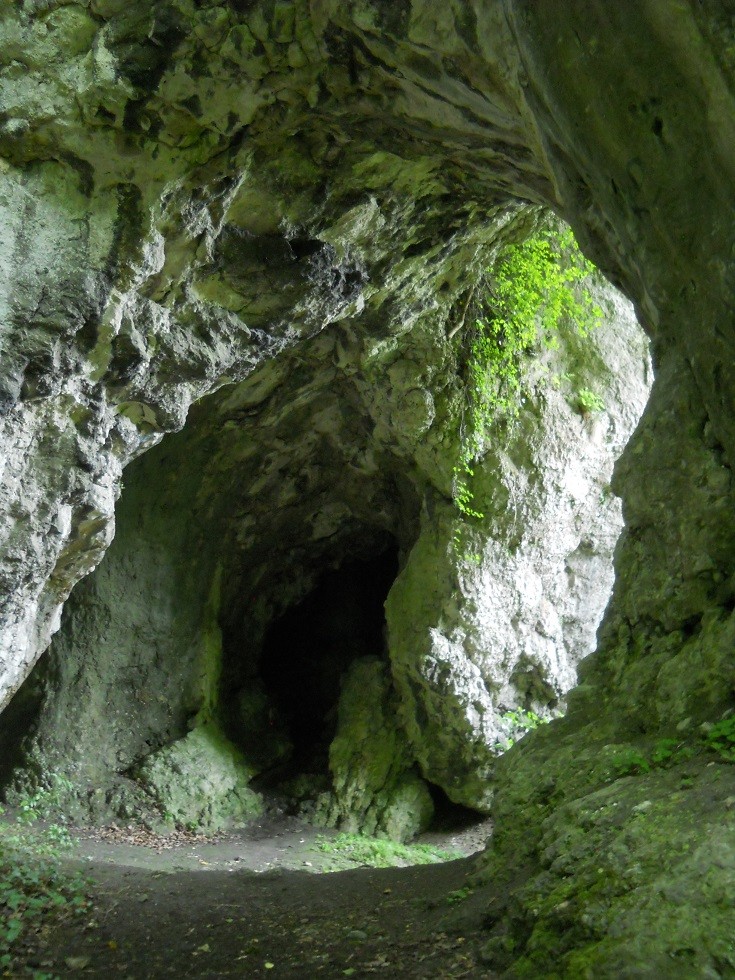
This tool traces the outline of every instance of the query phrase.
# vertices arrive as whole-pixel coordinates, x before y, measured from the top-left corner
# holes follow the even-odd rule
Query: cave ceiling
[[[474,236],[476,247],[489,243],[522,202],[554,199],[543,154],[517,82],[517,57],[501,7],[359,5],[142,3],[17,5],[3,14],[3,123],[0,138],[5,217],[2,405],[7,454],[4,462],[3,661],[3,701],[7,701],[56,628],[61,605],[75,582],[97,564],[111,538],[121,470],[128,461],[184,422],[190,404],[337,321],[352,318],[373,336],[401,317],[407,331],[431,293],[415,296],[416,256],[424,255],[428,271]],[[426,282],[454,302],[465,287],[457,262],[446,282]]]

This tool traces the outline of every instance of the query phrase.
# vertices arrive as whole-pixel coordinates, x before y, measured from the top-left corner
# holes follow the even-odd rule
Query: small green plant
[[[528,732],[537,728],[541,725],[548,723],[549,719],[541,717],[535,712],[521,708],[516,708],[505,712],[499,717],[510,726],[509,736],[507,740],[506,749],[510,749],[514,744]]]
[[[621,751],[611,760],[616,776],[622,776],[647,773],[656,768],[664,768],[690,759],[705,748],[715,752],[726,762],[735,762],[735,714],[712,725],[699,742],[668,738],[658,740],[648,756],[638,749],[631,748]],[[685,784],[687,777],[682,777],[682,784]]]
[[[557,373],[552,376],[551,381],[552,387],[557,390],[561,389],[563,385],[568,385],[572,383],[572,375],[568,372],[560,372],[562,373]]]
[[[662,768],[690,759],[695,752],[695,748],[679,740],[670,738],[664,738],[656,742],[649,756],[644,755],[641,751],[632,748],[624,750],[613,758],[612,763],[617,776],[622,776],[647,773],[656,768]]]
[[[439,863],[457,859],[466,856],[462,853],[443,850],[429,845],[418,844],[408,845],[385,839],[374,838],[362,835],[349,833],[340,833],[335,838],[317,837],[316,847],[320,852],[337,855],[348,860],[349,864],[379,868],[409,866],[413,865]]]
[[[63,798],[74,793],[74,784],[67,778],[59,774],[53,773],[47,776],[44,781],[33,793],[20,797],[18,801],[18,820],[23,823],[29,824],[41,819],[49,819],[58,815]]]
[[[483,520],[484,514],[476,504],[471,486],[476,459],[481,458],[491,427],[500,420],[510,421],[516,418],[525,399],[523,383],[523,362],[535,350],[557,348],[560,325],[565,321],[574,324],[578,333],[585,337],[601,321],[602,313],[584,284],[595,268],[582,254],[570,229],[550,223],[521,243],[508,245],[501,251],[495,264],[487,273],[484,294],[467,347],[465,365],[468,394],[465,415],[462,421],[459,458],[453,470],[453,499],[462,519]],[[459,533],[455,546],[461,547],[462,541]]]
[[[473,889],[468,885],[455,890],[447,894],[445,901],[446,903],[451,905],[460,903],[464,901],[473,893]]]
[[[67,828],[56,823],[41,829],[34,825],[46,811],[48,794],[44,791],[22,799],[15,820],[9,820],[0,807],[0,966],[9,976],[16,958],[16,949],[24,934],[33,932],[40,924],[52,918],[82,912],[87,908],[86,883],[79,875],[66,873],[59,865],[60,854],[73,846]]]
[[[652,766],[659,767],[677,763],[685,760],[691,757],[694,753],[694,748],[676,739],[666,738],[659,740],[655,745],[651,757]]]
[[[639,751],[634,749],[627,749],[615,756],[612,760],[613,767],[617,776],[621,777],[635,774],[646,773],[650,771],[651,765],[647,758]]]
[[[602,398],[588,388],[582,388],[576,393],[575,402],[575,408],[583,415],[587,415],[601,412],[605,410],[605,404]]]
[[[714,751],[724,760],[728,762],[735,762],[735,714],[716,723],[705,735],[705,743],[708,748]]]
[[[482,563],[482,553],[478,552],[472,551],[469,544],[469,536],[467,526],[461,521],[456,521],[454,527],[452,538],[452,544],[455,555],[466,563],[478,566]],[[475,512],[470,509],[464,510],[460,509],[466,518],[474,516],[482,520],[483,515]],[[465,485],[462,492],[469,492]]]

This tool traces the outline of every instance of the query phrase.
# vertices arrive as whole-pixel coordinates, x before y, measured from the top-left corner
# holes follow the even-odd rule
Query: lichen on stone
[[[223,735],[216,725],[210,723],[195,728],[186,736],[148,756],[132,773],[159,808],[164,818],[189,829],[211,834],[233,826],[242,826],[262,811],[262,800],[248,785],[254,774],[241,754]]]
[[[386,836],[397,841],[410,840],[427,828],[433,811],[432,799],[425,782],[415,770],[415,764],[398,716],[397,697],[390,678],[387,665],[379,660],[357,660],[345,675],[339,700],[337,730],[328,750],[333,791],[318,801],[317,815],[327,823],[344,831]]]

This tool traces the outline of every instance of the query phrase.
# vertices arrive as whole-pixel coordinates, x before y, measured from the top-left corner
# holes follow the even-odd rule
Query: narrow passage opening
[[[398,571],[397,549],[392,548],[372,559],[347,562],[337,569],[324,573],[311,593],[275,621],[266,632],[261,657],[260,676],[275,713],[273,722],[284,730],[293,747],[287,766],[288,775],[304,772],[327,772],[329,743],[335,735],[337,706],[342,678],[351,663],[361,657],[386,657],[384,602]],[[271,778],[282,779],[286,773],[283,766],[271,774]]]

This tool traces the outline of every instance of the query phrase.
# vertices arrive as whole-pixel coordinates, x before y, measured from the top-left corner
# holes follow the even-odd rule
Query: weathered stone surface
[[[647,393],[647,351],[631,309],[618,300],[605,327],[583,341],[569,327],[560,337],[560,347],[528,366],[534,376],[521,415],[508,432],[494,431],[487,454],[475,468],[473,506],[485,514],[483,521],[463,521],[455,506],[433,499],[422,513],[422,531],[387,602],[390,655],[395,682],[401,695],[402,717],[425,776],[441,786],[454,801],[483,810],[489,808],[493,793],[493,761],[515,737],[517,708],[549,718],[576,681],[576,664],[595,648],[595,634],[612,587],[611,557],[621,525],[619,503],[610,490],[611,467],[642,411]],[[606,404],[606,411],[585,418],[576,411],[576,390],[592,386]]]
[[[248,785],[254,774],[242,756],[215,725],[209,723],[196,728],[185,737],[147,757],[134,773],[138,781],[159,807],[165,817],[183,826],[210,833],[219,831],[233,825],[240,826],[262,811],[260,798]]]
[[[398,715],[398,699],[386,664],[378,660],[357,660],[344,678],[340,699],[336,734],[330,746],[329,759],[334,791],[320,801],[321,816],[327,823],[349,832],[383,835],[396,840],[409,840],[427,827],[433,811],[433,804],[425,782],[414,770],[415,763]]]
[[[188,729],[189,721],[216,701],[220,673],[224,670],[229,701],[250,690],[258,671],[257,660],[266,626],[313,587],[321,571],[350,557],[374,553],[395,538],[405,550],[414,541],[419,487],[426,483],[406,451],[425,454],[449,493],[450,460],[441,459],[441,429],[431,447],[407,441],[403,431],[392,427],[391,415],[406,389],[419,384],[437,400],[445,424],[458,394],[453,351],[445,336],[454,298],[465,285],[460,275],[479,266],[478,248],[492,242],[506,215],[458,235],[428,274],[423,255],[403,263],[394,283],[390,267],[383,273],[386,283],[376,301],[382,323],[388,287],[403,285],[403,298],[377,341],[350,319],[260,369],[249,379],[193,407],[188,426],[136,461],[126,472],[126,488],[117,510],[118,534],[97,575],[83,584],[70,605],[65,625],[54,646],[52,692],[31,753],[41,766],[65,766],[81,783],[101,781],[104,773],[123,770]],[[380,389],[393,364],[415,367],[412,379],[391,385],[387,399]],[[444,303],[429,305],[431,288],[446,277],[453,283]],[[111,722],[99,733],[102,705]],[[368,243],[373,232],[369,226],[362,231]]]
[[[112,534],[113,509],[121,467],[165,432],[180,428],[193,399],[246,375],[267,356],[363,308],[368,264],[375,307],[388,310],[406,267],[400,252],[386,250],[395,227],[416,254],[439,255],[457,230],[498,205],[497,189],[546,187],[543,170],[526,147],[508,69],[488,73],[476,37],[500,51],[503,21],[499,6],[491,6],[465,40],[450,27],[467,19],[459,8],[436,19],[426,10],[395,19],[386,11],[297,3],[290,12],[268,3],[246,8],[173,0],[136,4],[134,11],[114,4],[8,7],[0,23],[0,62],[3,66],[2,197],[5,257],[2,304],[4,467],[2,596],[2,700],[5,705],[57,626],[60,607],[75,581],[97,564]],[[450,222],[445,216],[448,197],[454,200]],[[394,89],[386,104],[386,72]],[[488,186],[480,171],[495,175]]]
[[[161,446],[158,459],[144,456],[132,471],[117,511],[118,529],[112,548],[95,574],[81,583],[65,614],[64,629],[56,636],[44,686],[55,694],[44,699],[44,717],[29,755],[32,766],[67,771],[82,790],[104,787],[103,773],[123,772],[147,754],[186,732],[197,715],[207,718],[216,699],[221,643],[217,620],[219,579],[212,545],[216,540],[216,522],[208,527],[214,541],[192,533],[190,515],[197,477],[175,467],[161,480],[162,464],[169,452]],[[186,441],[194,475],[207,457],[206,447]]]
[[[557,349],[527,362],[527,404],[510,434],[499,428],[476,472],[477,498],[487,517],[472,527],[450,499],[465,396],[461,393],[462,332],[449,339],[453,305],[439,303],[416,315],[409,333],[401,316],[384,324],[380,345],[348,320],[193,408],[188,425],[130,466],[117,514],[118,534],[97,573],[75,593],[51,653],[45,698],[33,740],[26,746],[27,766],[65,770],[81,789],[104,786],[196,725],[218,714],[256,773],[288,759],[288,721],[262,680],[270,671],[263,639],[270,623],[312,589],[322,569],[398,544],[405,567],[388,600],[388,644],[369,648],[345,635],[352,657],[388,655],[400,720],[392,739],[403,746],[391,773],[358,773],[344,748],[350,708],[340,699],[338,745],[330,751],[335,800],[320,807],[340,824],[408,836],[426,821],[428,794],[421,778],[440,786],[454,801],[486,811],[492,797],[492,763],[517,730],[508,712],[520,708],[550,715],[574,682],[576,663],[593,649],[595,629],[611,587],[611,555],[620,527],[619,505],[607,488],[613,461],[641,410],[646,391],[647,348],[630,309],[607,288],[599,296],[608,307],[606,324],[584,341],[568,326]],[[446,277],[503,224],[472,231],[434,267],[436,277]],[[403,297],[417,306],[430,298],[423,256],[401,272]],[[366,637],[361,615],[368,598],[341,593],[335,582],[333,601]],[[385,697],[376,689],[354,721],[378,731],[384,723]],[[575,391],[590,384],[603,397],[607,409],[597,416],[580,416]],[[314,684],[293,676],[294,698],[318,694],[321,662],[313,663]]]
[[[732,765],[702,765],[702,760],[635,774],[635,767],[624,769],[631,756],[629,745],[604,745],[599,742],[580,753],[586,772],[603,781],[594,792],[580,792],[580,781],[569,794],[559,768],[535,780],[521,812],[542,817],[533,874],[507,905],[501,897],[493,913],[494,934],[488,942],[487,959],[499,971],[514,976],[538,976],[554,969],[561,975],[614,978],[621,975],[664,976],[728,976],[735,966],[731,941],[725,925],[735,873],[731,811],[735,786]],[[523,840],[530,828],[523,826],[515,830],[517,871],[523,867]],[[563,749],[568,765],[575,765],[571,751]],[[587,730],[591,743],[595,732]]]
[[[543,820],[560,840],[556,811],[574,822],[607,777],[594,763],[608,745],[629,745],[667,733],[675,718],[713,721],[733,705],[729,667],[732,565],[727,500],[735,447],[732,308],[733,62],[732,3],[643,0],[638,3],[407,2],[201,4],[92,2],[5,5],[0,23],[2,267],[0,306],[2,420],[1,705],[6,703],[47,643],[72,584],[97,564],[111,536],[112,512],[122,465],[183,422],[190,403],[330,323],[358,317],[372,297],[373,354],[392,345],[379,331],[392,316],[414,329],[410,306],[402,306],[404,263],[441,256],[457,230],[513,199],[549,203],[570,220],[589,253],[632,298],[653,340],[658,373],[652,410],[620,471],[619,487],[631,498],[629,532],[618,552],[620,574],[599,654],[589,664],[569,718],[537,732],[498,763],[496,878],[512,869],[554,892],[542,864]],[[733,965],[706,939],[692,960],[676,958],[700,940],[691,906],[664,924],[641,910],[624,938],[587,930],[586,913],[573,904],[563,931],[579,948],[575,970],[614,976],[683,961],[683,974],[725,975]],[[509,917],[536,917],[537,950],[523,948],[530,931],[515,930],[503,967],[526,975],[558,968],[558,952],[539,938],[557,912],[538,903],[532,886]],[[731,935],[731,911],[715,884],[696,893],[697,917],[711,937]],[[415,433],[428,424],[433,408],[421,394],[395,406],[395,417]],[[597,848],[577,848],[570,889],[598,864]],[[665,855],[686,884],[696,863],[681,852]],[[698,806],[685,795],[677,811],[682,829],[692,825]],[[333,510],[315,524],[328,534],[341,524]],[[642,779],[627,793],[644,803],[651,787]],[[629,855],[662,854],[633,838]],[[359,376],[387,366],[367,357]],[[707,765],[690,777],[706,789]],[[602,920],[615,922],[617,895]],[[661,439],[669,453],[649,459]],[[676,470],[682,441],[687,471]],[[460,301],[456,276],[448,291]],[[442,295],[438,277],[428,295]]]
[[[488,857],[488,870],[498,867],[511,852],[515,864],[532,869],[521,900],[497,925],[492,948],[495,963],[508,962],[505,937],[511,933],[526,969],[539,971],[552,959],[576,970],[579,963],[605,977],[649,959],[655,975],[671,957],[683,961],[682,974],[733,970],[727,939],[727,920],[710,877],[694,884],[705,860],[715,862],[714,878],[728,880],[729,819],[704,817],[712,791],[728,800],[732,793],[731,765],[705,748],[705,728],[724,713],[730,715],[735,681],[732,666],[732,485],[721,447],[704,431],[708,421],[688,364],[670,354],[661,366],[646,414],[617,467],[616,484],[624,493],[626,526],[616,554],[616,586],[613,601],[601,627],[599,651],[582,666],[582,683],[571,693],[569,714],[504,757],[498,768],[496,854]],[[613,855],[617,870],[602,869],[609,886],[591,887],[602,855]],[[657,476],[641,486],[637,469],[644,459]],[[658,803],[643,822],[633,809],[650,798]],[[549,835],[556,835],[556,860],[550,864],[543,859]],[[668,904],[671,894],[686,904],[686,915]],[[529,908],[544,908],[537,925],[532,924]],[[692,511],[686,520],[676,506],[685,499]],[[563,890],[564,914],[554,911]],[[660,805],[665,794],[671,794],[671,808]],[[580,811],[589,816],[574,830]],[[664,752],[660,772],[653,761]],[[613,818],[615,803],[620,807],[620,819]]]
[[[514,975],[534,975],[552,968],[598,976],[679,971],[679,975],[727,976],[733,969],[729,916],[717,893],[729,876],[726,817],[705,818],[701,808],[711,791],[710,778],[729,786],[729,769],[703,750],[699,722],[710,724],[732,710],[733,682],[730,659],[732,548],[730,467],[735,454],[732,432],[732,274],[729,217],[733,164],[729,133],[733,87],[730,14],[719,4],[682,4],[673,12],[662,3],[645,2],[632,11],[593,4],[575,7],[575,34],[561,30],[556,6],[508,4],[522,49],[529,98],[542,130],[559,191],[574,225],[601,262],[635,298],[653,340],[657,375],[649,408],[618,469],[616,488],[623,495],[626,532],[616,553],[616,583],[612,603],[601,628],[599,650],[586,664],[566,719],[534,734],[499,763],[494,853],[487,858],[490,874],[514,867],[530,884],[497,919],[489,963]],[[673,763],[671,785],[682,779],[676,810],[661,809],[651,788],[664,778],[638,774],[621,781],[611,757],[652,757],[662,736],[692,753],[695,764]],[[604,833],[586,821],[566,838],[561,825],[618,797],[622,813]],[[629,878],[585,895],[603,857],[603,872],[620,845],[628,853]],[[646,818],[650,837],[635,832],[622,804],[637,806],[651,798],[664,835]],[[544,866],[545,829],[558,835],[557,853],[575,854],[573,864]],[[722,862],[702,844],[700,830],[710,835]],[[715,883],[703,869],[709,859],[716,863]],[[615,77],[614,94],[599,80]]]

